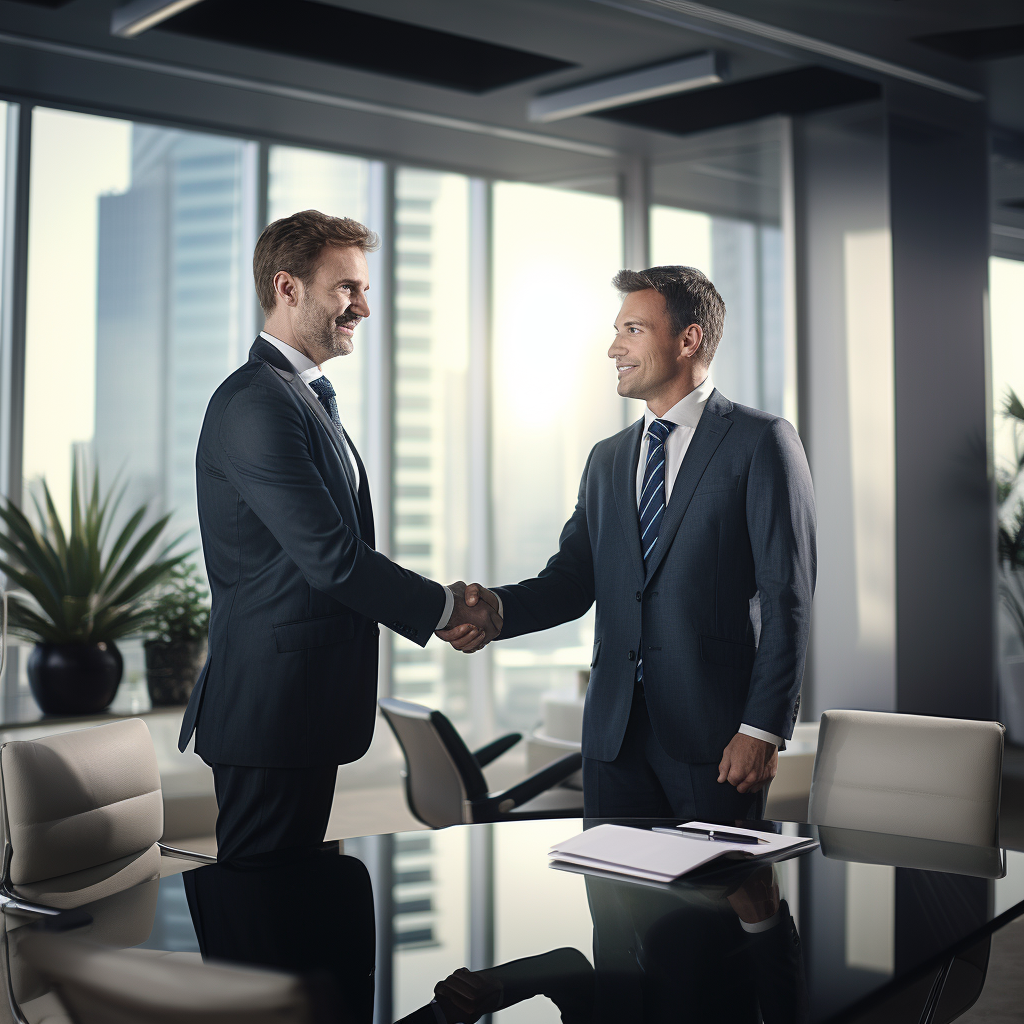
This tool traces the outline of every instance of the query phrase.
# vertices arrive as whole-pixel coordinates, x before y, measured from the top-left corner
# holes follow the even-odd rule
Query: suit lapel
[[[271,363],[273,369],[288,385],[302,402],[304,402],[323,427],[340,459],[346,478],[353,493],[357,495],[356,481],[350,460],[345,450],[344,444],[328,414],[316,397],[294,372],[280,368],[278,365]]]
[[[647,579],[651,578],[663,559],[672,542],[699,482],[717,448],[732,425],[732,421],[722,415],[733,407],[716,389],[708,399],[676,477],[659,533],[658,540],[647,567]]]
[[[644,422],[642,418],[624,433],[617,444],[613,459],[613,489],[616,507],[624,534],[630,563],[640,584],[644,584],[644,570],[639,531],[639,523],[636,504],[636,474]]]
[[[345,440],[350,448],[358,468],[360,482],[358,492],[362,538],[370,547],[375,547],[375,530],[369,485],[366,470],[359,454],[350,437],[343,428]]]

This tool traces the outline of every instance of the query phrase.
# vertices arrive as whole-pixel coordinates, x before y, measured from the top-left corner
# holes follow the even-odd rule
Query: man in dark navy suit
[[[340,420],[333,388],[321,369],[323,361],[352,352],[355,327],[369,314],[367,252],[377,245],[376,235],[354,221],[306,211],[270,224],[259,238],[254,255],[254,279],[267,322],[245,365],[230,375],[211,397],[197,449],[198,514],[212,597],[208,658],[185,713],[179,744],[182,751],[196,731],[196,751],[213,769],[218,808],[217,839],[220,859],[318,843],[324,839],[339,764],[355,761],[367,751],[375,725],[379,623],[423,646],[438,627],[472,624],[471,636],[481,643],[497,634],[501,621],[487,603],[467,608],[460,584],[450,589],[403,568],[374,549],[374,525],[366,471]]]
[[[562,531],[559,549],[536,579],[495,589],[504,623],[499,640],[542,630],[581,616],[596,602],[596,628],[583,728],[585,814],[592,817],[754,818],[763,814],[765,790],[776,772],[778,748],[791,736],[798,712],[816,570],[814,497],[807,462],[798,434],[787,420],[735,404],[714,388],[709,370],[724,327],[725,303],[708,278],[693,268],[675,266],[620,272],[613,283],[625,295],[608,355],[616,362],[619,395],[645,401],[646,413],[635,424],[594,446],[584,471],[575,511]],[[465,626],[441,634],[459,650],[478,650],[485,640]],[[467,602],[494,597],[475,585],[466,591]]]

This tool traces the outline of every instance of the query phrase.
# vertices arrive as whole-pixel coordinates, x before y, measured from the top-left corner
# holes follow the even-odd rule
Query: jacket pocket
[[[602,640],[598,639],[594,641],[592,654],[591,667],[592,668],[597,664]]]
[[[748,672],[752,669],[757,648],[752,645],[701,635],[700,641],[701,660],[708,663],[739,670],[744,670]]]
[[[273,625],[278,653],[282,653],[327,646],[354,638],[354,621],[350,614],[341,613],[333,615]]]

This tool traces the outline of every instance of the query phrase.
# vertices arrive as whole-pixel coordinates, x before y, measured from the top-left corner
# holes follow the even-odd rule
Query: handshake
[[[455,599],[452,615],[445,628],[436,631],[436,635],[455,649],[464,653],[473,653],[480,650],[500,634],[503,623],[498,611],[499,605],[498,598],[490,591],[478,584],[467,585],[461,581],[449,585]]]

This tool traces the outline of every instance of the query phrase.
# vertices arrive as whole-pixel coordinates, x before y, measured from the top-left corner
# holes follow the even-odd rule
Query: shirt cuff
[[[435,997],[429,1004],[433,1011],[436,1021],[440,1024],[447,1024],[447,1019],[440,1007]]]
[[[741,724],[738,730],[739,733],[750,736],[775,745],[780,748],[784,741],[782,737],[746,724]]]
[[[503,604],[501,599],[499,595],[495,594],[498,604],[497,612],[499,617],[503,619],[504,618],[503,611]]]
[[[780,917],[782,912],[780,908],[776,913],[764,921],[748,923],[740,919],[741,928],[746,932],[750,934],[755,934],[767,931],[773,928],[780,923]]]
[[[450,588],[442,585],[446,596],[444,610],[436,628],[438,630],[443,630],[451,619],[454,606],[454,595]]]

